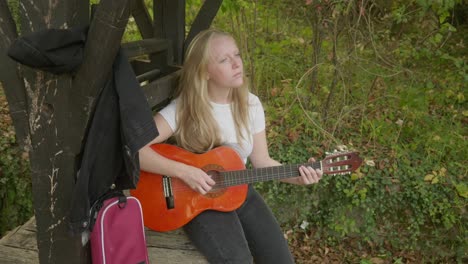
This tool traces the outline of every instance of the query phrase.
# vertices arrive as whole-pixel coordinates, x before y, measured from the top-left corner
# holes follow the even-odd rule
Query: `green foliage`
[[[15,136],[11,121],[9,117],[7,104],[4,98],[3,91],[0,87],[0,140],[0,236],[6,232],[23,223],[32,216],[32,194],[28,160],[27,155],[20,151],[16,142]]]
[[[325,177],[319,184],[307,187],[301,187],[274,182],[256,184],[285,228],[312,234],[311,238],[334,246],[353,238],[359,248],[368,248],[398,263],[405,263],[401,258],[394,257],[400,252],[419,252],[425,262],[460,261],[466,257],[467,204],[466,165],[467,156],[466,129],[466,92],[467,71],[464,33],[466,29],[451,24],[450,16],[461,1],[394,1],[390,4],[372,0],[372,6],[359,6],[357,1],[303,1],[303,6],[289,1],[266,4],[262,2],[238,3],[228,0],[222,19],[218,16],[215,26],[233,31],[239,41],[252,81],[252,91],[262,97],[267,118],[267,134],[271,156],[284,163],[301,163],[311,155],[319,157],[339,144],[359,150],[366,161],[359,170],[348,176]],[[320,54],[314,53],[314,33],[318,31],[322,32],[319,42]],[[310,82],[313,70],[317,71],[318,86]],[[318,24],[310,23],[310,15],[320,20]],[[314,54],[318,56],[318,65],[312,61]],[[360,263],[373,263],[365,257]],[[331,60],[334,55],[338,57],[335,63]],[[326,108],[329,115],[322,116]],[[332,83],[334,76],[339,81]]]
[[[122,41],[123,43],[141,40],[142,38],[135,21],[133,17],[130,17],[123,36]]]

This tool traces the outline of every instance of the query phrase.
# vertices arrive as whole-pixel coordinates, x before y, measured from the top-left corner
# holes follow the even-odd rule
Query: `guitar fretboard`
[[[283,179],[295,177],[300,176],[299,167],[303,165],[306,166],[310,166],[317,170],[322,168],[321,162],[312,162],[314,163],[297,164],[276,166],[263,168],[258,168],[242,170],[232,171],[220,172],[221,176],[221,182],[217,182],[217,186],[222,188],[244,184],[248,184],[273,180]]]

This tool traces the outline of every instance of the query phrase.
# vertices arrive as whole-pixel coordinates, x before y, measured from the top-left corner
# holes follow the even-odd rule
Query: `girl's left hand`
[[[313,184],[319,182],[322,177],[323,173],[320,169],[315,169],[309,166],[300,166],[299,169],[301,176],[296,178],[295,177],[296,181],[297,184],[306,185]],[[315,162],[315,158],[311,158],[307,161],[310,162]]]

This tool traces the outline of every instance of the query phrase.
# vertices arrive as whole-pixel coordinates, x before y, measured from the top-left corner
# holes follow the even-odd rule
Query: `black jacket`
[[[98,97],[91,120],[86,133],[86,140],[81,155],[81,162],[76,178],[69,219],[72,233],[82,232],[89,228],[90,218],[90,208],[95,201],[112,189],[119,190],[135,188],[139,178],[139,165],[138,150],[144,146],[158,135],[151,111],[149,106],[127,58],[123,53],[119,52],[114,62],[112,74]],[[82,29],[61,30],[57,29],[49,29],[18,38],[9,49],[9,56],[23,64],[57,74],[64,73],[72,73],[81,65],[86,34],[86,30]]]

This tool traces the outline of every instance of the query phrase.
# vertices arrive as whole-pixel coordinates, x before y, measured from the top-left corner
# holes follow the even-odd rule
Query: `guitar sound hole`
[[[226,189],[224,186],[224,179],[220,173],[218,172],[220,171],[211,170],[206,172],[208,173],[207,174],[211,176],[211,177],[216,183],[212,190],[205,195],[206,196],[210,198],[216,198],[224,194]]]

